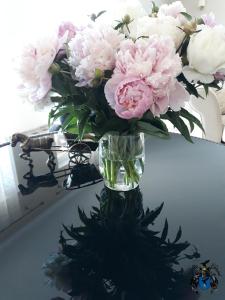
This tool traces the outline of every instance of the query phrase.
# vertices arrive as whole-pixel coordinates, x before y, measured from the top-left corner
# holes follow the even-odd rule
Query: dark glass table
[[[154,138],[146,138],[146,159],[145,172],[140,185],[140,189],[143,195],[143,206],[154,209],[164,201],[164,207],[154,226],[154,230],[161,231],[167,217],[169,225],[169,238],[174,239],[180,225],[182,229],[182,241],[186,240],[197,247],[201,257],[197,260],[186,261],[181,265],[186,269],[207,259],[218,265],[222,275],[219,279],[219,289],[211,295],[209,291],[202,291],[198,299],[204,299],[221,300],[225,299],[225,240],[224,236],[225,228],[225,150],[224,146],[198,139],[194,139],[194,145],[187,142],[179,135],[173,135],[171,139],[166,141]],[[77,226],[80,222],[77,210],[78,205],[88,214],[93,205],[98,205],[95,195],[100,193],[103,187],[103,182],[98,184],[72,191],[65,191],[57,186],[49,188],[40,188],[28,196],[20,196],[20,203],[26,203],[27,209],[23,210],[13,219],[14,223],[26,215],[26,222],[17,230],[13,232],[6,238],[2,239],[0,249],[0,300],[31,300],[50,299],[57,296],[66,297],[61,293],[45,284],[45,279],[41,266],[50,254],[57,251],[59,235],[62,223],[68,225],[73,224]],[[33,213],[27,214],[29,207],[34,210],[35,205],[44,207],[48,205],[48,209],[40,209],[40,214]],[[181,300],[196,299],[195,295],[191,291]],[[18,160],[18,165],[26,171],[25,162]],[[39,162],[37,173],[42,169]],[[39,160],[42,154],[37,153]]]

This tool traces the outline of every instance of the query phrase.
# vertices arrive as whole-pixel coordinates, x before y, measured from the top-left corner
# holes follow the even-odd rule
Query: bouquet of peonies
[[[106,153],[107,159],[103,161],[105,175],[113,186],[120,164],[111,164],[111,160],[117,161],[125,160],[115,156],[123,148],[123,157],[131,153],[140,157],[142,150],[140,146],[142,142],[138,136],[140,132],[165,138],[169,136],[168,129],[164,120],[170,121],[187,140],[191,141],[190,133],[196,125],[203,129],[200,121],[184,108],[191,95],[199,96],[197,88],[202,86],[207,93],[209,87],[220,88],[225,78],[225,27],[217,24],[213,14],[203,16],[199,19],[192,18],[187,12],[180,1],[158,7],[153,3],[151,12],[146,12],[141,5],[129,1],[127,5],[123,4],[123,8],[117,8],[118,16],[102,11],[98,15],[92,14],[90,21],[86,26],[79,27],[69,22],[61,24],[57,33],[50,38],[39,40],[36,44],[26,47],[19,61],[18,71],[21,75],[23,88],[28,92],[30,100],[36,103],[46,102],[49,97],[55,105],[51,110],[49,116],[49,124],[60,117],[62,130],[74,134],[81,140],[85,135],[91,136],[97,141],[107,133],[115,133],[120,136],[136,135],[137,148],[131,149],[127,146],[127,142],[116,138],[107,143],[113,145],[114,150],[111,155],[112,146],[108,147]],[[134,158],[122,165],[127,173],[124,179],[127,183],[133,180],[137,181],[139,176],[134,167]],[[142,174],[143,161],[139,162],[139,166]]]
[[[32,45],[27,46],[20,57],[18,69],[21,76],[23,88],[28,92],[30,100],[36,103],[46,101],[47,94],[55,105],[49,116],[50,122],[63,116],[62,129],[78,135],[81,139],[85,133],[93,133],[97,140],[106,133],[112,131],[122,134],[131,134],[139,131],[162,137],[168,137],[169,133],[163,120],[168,120],[190,141],[189,129],[183,119],[187,119],[192,131],[195,123],[201,127],[200,122],[184,108],[185,104],[189,99],[189,93],[198,96],[197,87],[203,86],[207,92],[209,87],[219,88],[219,83],[225,79],[225,26],[217,25],[213,14],[203,16],[199,19],[193,19],[186,11],[181,2],[177,1],[169,5],[165,4],[158,8],[153,2],[152,12],[147,12],[141,7],[132,3],[122,9],[116,9],[121,12],[120,20],[114,21],[112,15],[103,11],[96,15],[92,13],[90,22],[86,26],[78,27],[69,22],[61,24],[57,33],[49,38],[45,38]]]

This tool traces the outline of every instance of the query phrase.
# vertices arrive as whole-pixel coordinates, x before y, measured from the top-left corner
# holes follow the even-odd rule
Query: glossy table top
[[[153,209],[164,202],[164,207],[154,226],[154,230],[162,230],[166,217],[169,224],[169,237],[173,240],[180,225],[182,229],[182,241],[186,240],[197,247],[202,257],[196,261],[188,261],[183,264],[185,269],[208,259],[219,266],[222,275],[219,279],[219,290],[212,294],[207,291],[201,293],[198,299],[225,300],[225,240],[224,236],[225,228],[225,146],[197,139],[194,144],[187,143],[180,135],[173,135],[170,140],[162,140],[154,138],[146,138],[146,158],[145,173],[141,182],[140,187],[143,197],[143,206]],[[32,220],[15,232],[5,241],[1,242],[0,253],[0,291],[4,300],[31,300],[50,299],[55,296],[63,295],[54,289],[43,284],[45,280],[41,266],[51,252],[57,251],[59,234],[62,223],[68,225],[72,223],[76,225],[80,224],[77,211],[78,205],[88,213],[93,205],[97,205],[95,194],[100,193],[104,183],[98,184],[69,192],[65,192],[57,186],[50,188],[40,188],[28,196],[18,196],[31,207],[35,201],[39,202],[48,200],[53,204]],[[190,293],[187,298],[180,300],[196,299],[195,295]],[[20,168],[27,169],[23,161],[19,161]],[[37,169],[37,174],[43,171]],[[19,218],[24,214],[20,212]]]

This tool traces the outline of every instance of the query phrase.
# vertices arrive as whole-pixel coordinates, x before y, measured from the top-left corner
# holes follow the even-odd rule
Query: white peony
[[[148,36],[158,34],[156,35],[168,37],[167,36],[171,37],[175,44],[176,48],[178,48],[182,42],[183,39],[185,35],[183,31],[177,27],[181,25],[180,24],[179,21],[174,18],[170,16],[167,16],[158,18],[154,18],[146,16],[141,18],[137,21],[136,34],[135,38],[137,38],[141,36]]]
[[[98,18],[96,22],[104,24],[110,24],[114,27],[119,23],[116,21],[122,21],[122,20],[125,16],[129,16],[132,21],[129,25],[129,29],[131,33],[132,37],[133,36],[136,28],[136,23],[138,19],[144,16],[147,16],[148,14],[147,12],[138,0],[124,0],[126,1],[121,1],[120,4],[115,6],[115,9],[112,9],[108,11]],[[126,29],[127,28],[124,28],[125,34],[129,34]]]
[[[16,61],[16,69],[20,78],[21,82],[21,88],[28,94],[29,100],[36,102],[43,99],[47,94],[51,88],[51,79],[52,75],[49,73],[49,69],[53,62],[59,50],[63,45],[64,38],[60,38],[56,35],[40,39],[32,44],[28,45],[23,49],[21,54]]]
[[[203,83],[209,83],[214,81],[214,74],[220,72],[224,73],[225,65],[225,27],[221,25],[211,28],[205,25],[201,32],[195,34],[191,36],[190,42],[187,51],[187,56],[189,63],[189,67],[185,67],[184,71],[184,75],[189,81],[193,81],[195,82],[200,81]]]
[[[183,5],[181,1],[176,1],[170,4],[164,4],[159,7],[158,17],[170,16],[178,20],[180,23],[181,24],[185,23],[188,20],[180,13],[182,12],[186,12],[186,8]]]

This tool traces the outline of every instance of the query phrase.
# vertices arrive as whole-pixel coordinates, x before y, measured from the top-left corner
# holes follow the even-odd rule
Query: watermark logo
[[[210,260],[206,260],[206,261],[202,263],[198,266],[193,266],[193,275],[191,279],[191,283],[192,289],[195,293],[199,293],[200,289],[202,291],[210,290],[212,292],[211,293],[216,290],[217,290],[219,281],[217,277],[221,275],[218,266],[213,263],[210,264]]]

